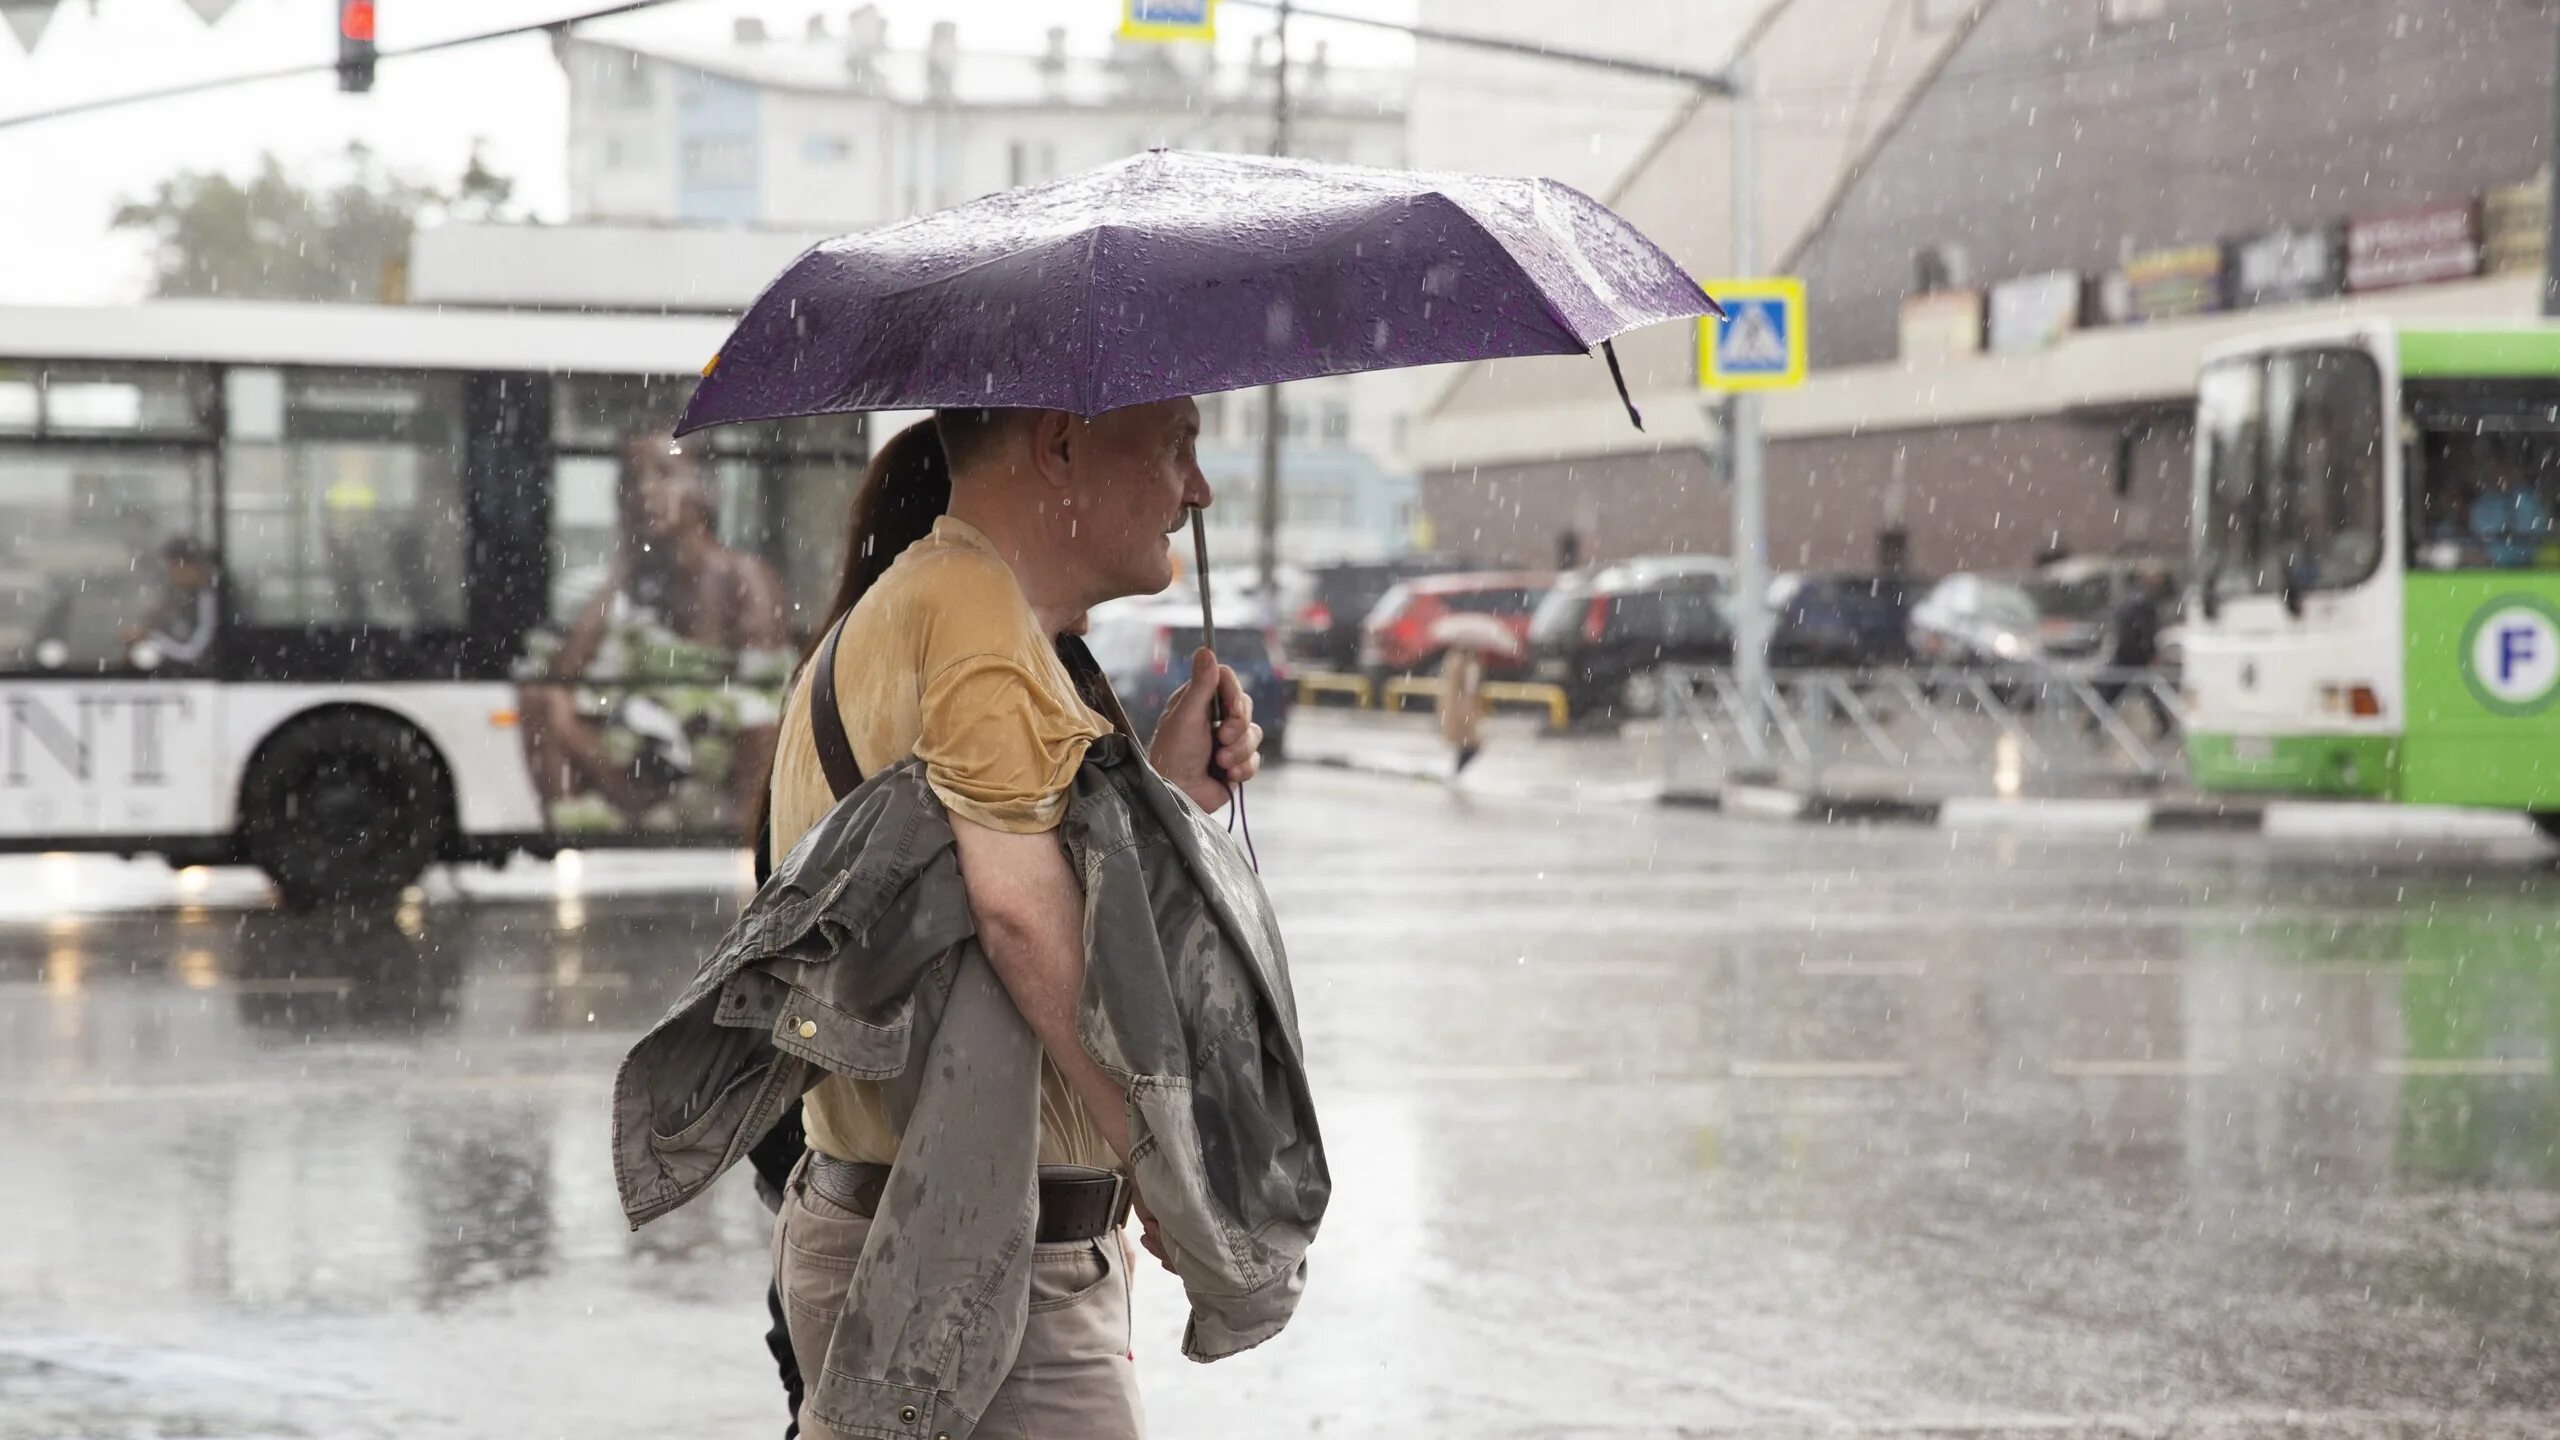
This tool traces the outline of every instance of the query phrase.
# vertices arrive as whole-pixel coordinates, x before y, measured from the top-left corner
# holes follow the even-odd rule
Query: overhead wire
[[[184,97],[268,81],[329,73],[338,68],[334,59],[215,77],[14,114],[0,116],[0,130],[134,105]],[[568,26],[653,9],[684,0],[622,0],[614,4],[574,14],[409,46],[378,49],[376,61],[407,58],[541,32],[555,31]]]

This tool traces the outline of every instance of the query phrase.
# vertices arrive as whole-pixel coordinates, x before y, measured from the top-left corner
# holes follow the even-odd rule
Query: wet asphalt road
[[[1141,1277],[1137,1340],[1155,1435],[1489,1437],[1833,1434],[2546,1435],[2560,1427],[2560,875],[2533,845],[2279,842],[2244,836],[2081,838],[1793,827],[1627,805],[1493,797],[1302,769],[1256,786],[1256,833],[1290,942],[1338,1190],[1299,1319],[1273,1344],[1210,1368],[1178,1359],[1179,1294],[1167,1276]],[[742,1174],[690,1210],[628,1234],[606,1171],[604,1100],[612,1065],[720,931],[737,896],[720,859],[664,864],[626,891],[604,861],[555,895],[548,875],[363,922],[299,919],[227,903],[257,887],[217,875],[186,905],[125,909],[160,883],[32,860],[0,873],[0,1436],[679,1437],[779,1435],[780,1403],[760,1347],[767,1222]]]

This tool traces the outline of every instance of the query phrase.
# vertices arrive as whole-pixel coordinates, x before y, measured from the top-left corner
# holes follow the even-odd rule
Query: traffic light
[[[347,93],[367,93],[372,89],[377,55],[375,39],[375,0],[337,0],[339,48],[337,68],[340,91]]]

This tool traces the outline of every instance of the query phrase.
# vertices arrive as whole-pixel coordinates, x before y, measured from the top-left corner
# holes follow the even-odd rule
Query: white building
[[[1207,46],[1111,42],[1103,53],[1072,52],[1064,28],[1050,28],[1036,53],[964,49],[959,26],[939,21],[922,48],[894,47],[886,19],[868,4],[844,17],[816,16],[792,33],[742,18],[724,38],[699,43],[568,38],[559,53],[570,82],[569,171],[572,227],[627,237],[642,227],[723,227],[789,234],[864,230],[1004,189],[1070,175],[1152,146],[1261,153],[1270,146],[1274,75],[1264,60],[1220,63]],[[1302,561],[1401,548],[1411,524],[1414,486],[1400,453],[1409,379],[1374,375],[1299,382],[1284,391],[1283,553]],[[1407,71],[1336,67],[1319,46],[1291,56],[1291,154],[1392,168],[1406,164]],[[1258,396],[1237,394],[1204,399],[1204,464],[1223,495],[1220,531],[1248,536],[1263,411]],[[436,298],[466,299],[476,289],[520,290],[523,266],[457,258],[487,251],[487,237],[453,235],[445,245]],[[747,297],[693,278],[658,303],[686,308],[733,309]]]
[[[1152,146],[1255,152],[1269,148],[1273,77],[1267,64],[1217,64],[1205,46],[1112,42],[1107,54],[1071,53],[1064,28],[1049,28],[1039,53],[964,50],[956,23],[936,22],[924,48],[892,48],[885,19],[867,5],[839,24],[814,15],[800,34],[772,34],[760,20],[739,19],[725,42],[679,44],[570,38],[560,56],[570,81],[571,219],[865,229],[1003,189],[1072,174]],[[1292,154],[1390,167],[1404,163],[1407,73],[1334,67],[1319,53],[1292,57]]]

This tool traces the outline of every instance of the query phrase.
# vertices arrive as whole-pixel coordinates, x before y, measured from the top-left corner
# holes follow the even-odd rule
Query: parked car
[[[1358,666],[1363,623],[1381,598],[1400,581],[1466,570],[1468,563],[1455,557],[1423,555],[1376,561],[1339,562],[1311,567],[1309,592],[1291,617],[1287,635],[1289,654],[1300,663],[1322,669],[1349,670]]]
[[[1960,573],[1939,581],[1912,607],[1907,627],[1912,657],[1924,663],[1944,665],[2025,665],[2040,658],[2039,627],[2040,613],[2032,596],[2017,582],[1982,574]]]
[[[2157,556],[2083,556],[2054,562],[2039,568],[2024,586],[2040,611],[2039,643],[2042,654],[2055,661],[2104,664],[2114,657],[2113,626],[2117,613],[2143,579],[2150,576],[2176,577],[2177,563]]]
[[[1526,655],[1532,614],[1553,586],[1552,575],[1529,572],[1464,572],[1400,581],[1383,596],[1365,619],[1359,658],[1362,670],[1375,679],[1436,668],[1444,657],[1432,631],[1437,621],[1451,614],[1485,614],[1502,621],[1518,642],[1518,654]],[[1488,661],[1488,674],[1518,674],[1522,663],[1518,658],[1496,657]]]
[[[1773,667],[1858,668],[1907,663],[1912,656],[1907,626],[1913,599],[1928,588],[1928,581],[1905,577],[1843,573],[1782,573],[1771,585],[1768,600],[1773,617],[1769,654]]]
[[[1733,639],[1732,571],[1729,562],[1719,557],[1647,557],[1561,577],[1534,614],[1529,635],[1530,678],[1564,687],[1573,720],[1607,723],[1658,710],[1657,669],[1664,663],[1729,665]]]
[[[1191,654],[1201,646],[1203,633],[1196,603],[1151,598],[1105,605],[1092,611],[1087,641],[1142,740],[1150,738],[1173,695],[1189,679]],[[1293,689],[1292,677],[1275,636],[1265,629],[1221,626],[1214,647],[1221,661],[1235,670],[1253,704],[1255,720],[1263,726],[1265,763],[1282,759]]]

